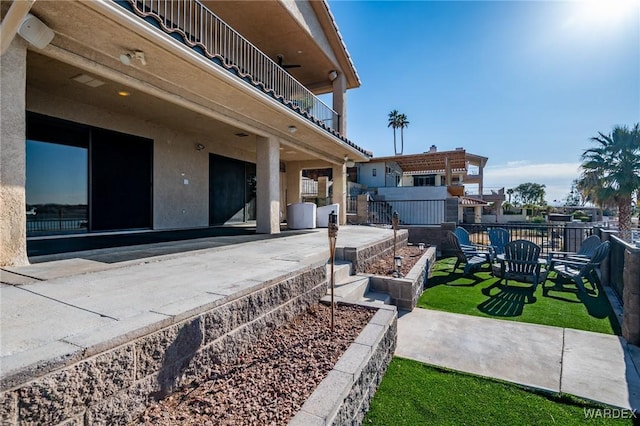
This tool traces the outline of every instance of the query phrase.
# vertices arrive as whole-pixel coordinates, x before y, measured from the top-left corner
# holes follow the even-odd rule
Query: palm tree
[[[397,126],[399,114],[400,115],[398,111],[394,109],[389,113],[388,118],[388,127],[392,127],[393,129],[394,143],[394,152],[397,156],[396,132],[396,130],[398,126],[398,124]]]
[[[396,126],[401,129],[401,144],[400,155],[404,154],[403,153],[403,144],[404,146],[403,139],[403,129],[408,127],[409,123],[410,124],[408,120],[406,115],[404,113],[397,116],[397,122]]]
[[[592,200],[602,205],[608,202],[615,202],[618,207],[618,217],[620,236],[624,239],[630,239],[631,219],[631,208],[633,196],[638,194],[640,190],[640,122],[631,129],[625,126],[616,126],[608,136],[599,131],[598,135],[590,140],[597,143],[596,147],[585,150],[582,155],[582,173],[579,184],[582,191]]]

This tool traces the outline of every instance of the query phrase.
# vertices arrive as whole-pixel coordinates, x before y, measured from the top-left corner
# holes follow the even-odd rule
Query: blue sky
[[[577,178],[581,152],[593,145],[588,139],[599,132],[608,133],[618,124],[630,126],[640,120],[640,0],[560,1],[367,1],[329,0],[330,7],[362,81],[362,87],[347,92],[348,135],[351,140],[379,156],[393,155],[393,131],[387,127],[387,114],[394,109],[407,115],[410,125],[404,132],[404,154],[424,152],[434,143],[441,151],[464,147],[468,152],[489,157],[485,173],[485,188],[513,187],[525,182],[546,184],[548,203],[566,197],[573,179]]]

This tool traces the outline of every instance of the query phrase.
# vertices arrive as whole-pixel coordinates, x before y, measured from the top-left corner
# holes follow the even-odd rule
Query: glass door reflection
[[[81,233],[88,232],[88,148],[57,143],[26,140],[26,196],[27,236],[31,236],[64,233]]]

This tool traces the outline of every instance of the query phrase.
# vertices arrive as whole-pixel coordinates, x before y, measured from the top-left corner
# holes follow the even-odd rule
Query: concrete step
[[[342,261],[336,261],[334,265],[334,278],[336,284],[344,282],[348,280],[351,275],[352,271],[352,265],[350,262]],[[326,266],[327,274],[327,278],[330,278],[331,265],[328,262]]]
[[[336,301],[346,301],[355,302],[359,300],[364,296],[368,289],[369,283],[369,277],[351,276],[349,279],[340,283],[336,283],[334,296]],[[327,295],[322,300],[330,300],[331,289],[329,284],[327,291]]]
[[[369,292],[368,290],[360,300],[361,302],[378,304],[391,305],[392,300],[390,295],[385,293],[375,292]]]

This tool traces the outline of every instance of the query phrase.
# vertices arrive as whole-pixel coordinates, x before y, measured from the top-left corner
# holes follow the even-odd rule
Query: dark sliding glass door
[[[92,127],[33,113],[27,113],[26,170],[26,192],[27,236],[78,233],[96,231],[150,228],[152,224],[152,167],[153,141],[135,136]]]

